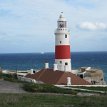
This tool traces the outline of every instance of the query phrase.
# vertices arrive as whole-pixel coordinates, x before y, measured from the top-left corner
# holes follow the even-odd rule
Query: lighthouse
[[[57,22],[57,29],[55,31],[55,64],[57,65],[57,69],[61,71],[71,72],[71,62],[70,47],[70,34],[67,27],[67,21],[63,15],[62,11]]]

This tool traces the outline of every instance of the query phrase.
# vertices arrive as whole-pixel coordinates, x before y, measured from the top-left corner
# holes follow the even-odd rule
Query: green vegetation
[[[58,93],[69,94],[76,95],[77,93],[77,92],[70,89],[65,89],[61,88],[48,84],[38,84],[30,83],[26,83],[23,85],[23,89],[26,91],[31,92],[38,92],[51,93]]]
[[[15,74],[2,74],[2,78],[7,81],[14,82],[18,82],[17,75]]]
[[[17,79],[17,75],[15,74],[4,74],[0,73],[0,79],[2,79],[6,81],[14,82],[18,83],[16,82],[24,83],[26,83]]]
[[[42,84],[24,83],[22,81],[23,85],[23,89],[29,92],[30,93],[21,94],[23,93],[15,94],[8,94],[0,93],[0,107],[107,107],[107,98],[106,93],[104,96],[103,94],[99,96],[80,96],[82,97],[75,95],[78,94],[76,93],[81,91],[75,91],[70,89],[63,89],[52,85],[46,84]],[[15,75],[2,75],[3,78],[8,80],[8,78],[10,82],[13,78],[12,83],[13,82],[17,82],[18,81]],[[80,88],[94,90],[98,90],[105,91],[107,88],[105,87],[77,87]],[[13,80],[17,80],[15,81],[13,81]],[[76,88],[75,86],[74,88]],[[99,95],[98,93],[97,95]]]
[[[0,79],[2,79],[2,73],[0,73]]]
[[[0,94],[0,107],[107,107],[107,96],[98,96],[82,97],[77,96],[63,95],[59,95],[45,94],[47,95],[41,94],[33,94],[29,93],[31,94]]]
[[[27,83],[24,81],[18,80],[17,75],[15,74],[4,74],[0,73],[0,79],[2,79],[6,81],[8,81],[18,83]]]
[[[101,91],[105,91],[106,92],[107,91],[107,87],[91,87],[79,86],[78,87],[72,86],[72,88],[78,88],[91,90]]]

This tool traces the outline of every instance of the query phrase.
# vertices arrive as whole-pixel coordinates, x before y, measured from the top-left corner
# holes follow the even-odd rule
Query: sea
[[[54,63],[54,53],[11,53],[7,54],[0,54],[0,66],[2,69],[11,70],[21,70],[36,69],[40,69],[44,68],[44,63],[47,62],[49,63],[50,68],[52,68]],[[107,82],[107,52],[72,52],[71,55],[72,69],[79,69],[81,67],[91,67],[101,69],[104,71],[104,77]]]

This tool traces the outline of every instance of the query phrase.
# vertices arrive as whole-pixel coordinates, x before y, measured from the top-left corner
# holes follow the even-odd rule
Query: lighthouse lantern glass
[[[66,28],[67,27],[66,24],[67,26],[66,21],[58,21],[58,28]]]

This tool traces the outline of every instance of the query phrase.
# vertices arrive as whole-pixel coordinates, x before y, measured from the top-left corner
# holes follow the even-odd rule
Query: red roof
[[[26,77],[34,79],[37,81],[39,81],[49,84],[62,85],[66,85],[67,83],[67,77],[71,77],[71,84],[74,85],[90,85],[90,83],[83,79],[70,72],[66,72],[60,71],[59,70],[53,71],[53,69],[43,69],[38,72],[34,74],[30,74],[26,75]]]

